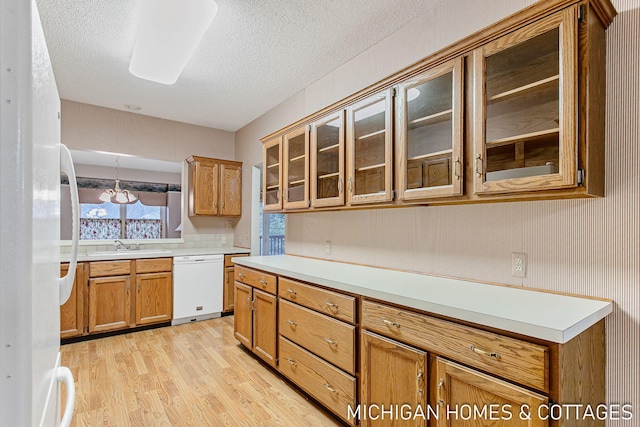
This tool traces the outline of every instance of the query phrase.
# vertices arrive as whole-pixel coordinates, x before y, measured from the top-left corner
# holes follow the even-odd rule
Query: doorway
[[[257,209],[252,210],[252,255],[283,255],[285,251],[285,215],[281,213],[275,213],[263,212],[262,205],[262,165],[255,165],[252,171],[252,196],[253,206],[257,206]]]

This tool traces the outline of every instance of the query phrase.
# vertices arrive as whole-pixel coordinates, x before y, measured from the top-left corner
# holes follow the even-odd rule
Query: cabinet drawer
[[[117,276],[125,275],[129,275],[131,271],[131,260],[123,260],[119,261],[111,261],[89,262],[89,271],[90,277]]]
[[[354,324],[355,322],[355,311],[356,301],[355,297],[341,294],[313,286],[304,284],[288,279],[280,278],[279,296],[284,299],[289,300],[306,307],[323,313],[335,318]]]
[[[257,288],[271,294],[276,295],[276,286],[277,280],[276,276],[256,270],[240,266],[235,266],[235,280],[240,282]]]
[[[149,273],[164,272],[168,272],[172,271],[172,258],[154,258],[152,259],[140,259],[136,260],[136,273]]]
[[[279,342],[279,371],[311,395],[326,407],[351,425],[355,423],[353,417],[349,420],[348,411],[349,406],[355,411],[356,382],[355,378],[343,372],[288,340],[280,335]]]
[[[549,364],[548,349],[543,346],[431,317],[365,300],[362,305],[362,327],[460,362],[545,392],[549,391],[548,368]]]
[[[279,311],[279,330],[280,334],[349,373],[355,374],[354,348],[355,344],[355,327],[289,302],[281,300]]]

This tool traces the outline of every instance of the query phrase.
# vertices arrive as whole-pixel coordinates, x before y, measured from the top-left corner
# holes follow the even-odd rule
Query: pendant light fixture
[[[107,189],[100,195],[99,199],[104,202],[109,202],[121,204],[130,203],[137,201],[137,197],[132,193],[128,190],[124,189],[124,190],[121,189],[119,183],[119,161],[118,163],[119,155],[116,159],[116,176],[114,189]]]
[[[129,68],[130,73],[137,77],[163,84],[170,85],[175,83],[196,49],[200,41],[212,22],[217,12],[218,7],[214,0],[138,0],[141,7],[136,40]]]

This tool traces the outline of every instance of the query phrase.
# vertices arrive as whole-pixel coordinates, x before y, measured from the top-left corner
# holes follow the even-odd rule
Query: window
[[[177,238],[181,236],[180,228],[181,216],[181,194],[179,185],[147,183],[127,181],[124,185],[133,192],[139,198],[135,203],[127,204],[121,204],[109,202],[102,202],[99,198],[105,188],[113,187],[113,182],[91,178],[77,178],[80,206],[80,240],[105,240],[128,239],[140,240],[149,239]],[[71,239],[71,212],[70,193],[68,189],[68,182],[62,182],[61,189],[61,239],[66,240]]]
[[[285,238],[285,218],[284,214],[278,213],[273,213],[271,214],[262,212],[262,205],[260,205],[261,218],[260,225],[260,255],[280,255],[284,254]]]
[[[80,240],[146,239],[156,239],[163,238],[166,227],[163,223],[166,207],[160,206],[147,206],[138,201],[134,204],[116,204],[109,202],[99,204],[85,203],[80,204],[81,217],[80,232]]]

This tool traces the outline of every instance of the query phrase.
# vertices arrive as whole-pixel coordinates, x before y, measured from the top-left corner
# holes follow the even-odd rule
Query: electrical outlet
[[[511,275],[517,277],[525,278],[527,269],[527,255],[524,253],[520,253],[512,252]]]
[[[325,254],[327,255],[331,255],[331,241],[327,240],[326,242],[325,240]]]

